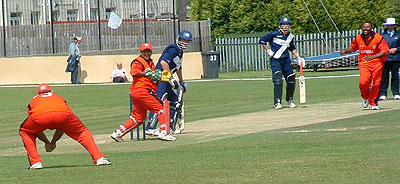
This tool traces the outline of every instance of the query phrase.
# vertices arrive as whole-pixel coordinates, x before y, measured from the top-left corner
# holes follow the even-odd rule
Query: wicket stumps
[[[133,109],[133,103],[130,95],[129,94],[130,106],[129,116],[131,116],[131,113]],[[140,139],[140,126],[136,128],[137,140],[139,141]],[[146,138],[145,129],[146,125],[145,127],[145,122],[144,122],[142,127],[143,129],[143,140],[147,139]],[[131,136],[131,140],[135,139],[134,138],[134,130],[133,130],[130,132]]]

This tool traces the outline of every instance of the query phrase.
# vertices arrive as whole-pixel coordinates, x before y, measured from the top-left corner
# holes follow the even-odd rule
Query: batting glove
[[[165,82],[169,82],[170,79],[172,75],[169,71],[165,70],[164,69],[161,73],[161,81]]]
[[[306,65],[305,60],[304,58],[298,57],[297,60],[299,67],[300,65],[304,67]]]
[[[269,57],[272,57],[274,55],[274,51],[273,53],[272,49],[268,49],[270,50],[267,50],[267,53]]]
[[[299,54],[294,55],[296,56],[298,65],[300,66],[301,65],[304,67],[306,63],[305,64],[305,59],[300,57]]]
[[[179,86],[179,81],[174,78],[175,77],[170,77],[169,83],[173,89],[178,89],[180,85]]]
[[[180,86],[182,89],[184,94],[186,92],[188,85],[186,82],[182,81],[181,83],[180,81]]]

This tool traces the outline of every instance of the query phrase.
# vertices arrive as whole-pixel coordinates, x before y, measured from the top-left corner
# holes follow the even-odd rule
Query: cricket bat
[[[300,66],[300,72],[299,81],[300,97],[300,103],[302,104],[306,103],[306,91],[305,82],[305,78],[303,74],[303,63],[301,63]]]

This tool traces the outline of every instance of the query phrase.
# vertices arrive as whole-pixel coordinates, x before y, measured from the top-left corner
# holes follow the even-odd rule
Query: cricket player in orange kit
[[[386,56],[388,53],[389,48],[387,43],[379,33],[372,31],[372,23],[370,22],[363,23],[362,33],[358,35],[352,42],[349,48],[340,51],[342,55],[348,53],[355,52],[353,51],[359,50],[359,60],[360,82],[359,86],[363,100],[362,104],[363,108],[367,108],[369,103],[372,110],[378,110],[378,99],[383,65],[386,60]],[[372,85],[370,84],[372,79]]]
[[[155,70],[155,66],[153,61],[151,58],[152,52],[152,48],[151,44],[147,43],[143,43],[140,48],[140,56],[139,56],[131,62],[131,68],[130,73],[133,78],[132,84],[130,88],[130,96],[132,100],[133,108],[130,118],[123,124],[111,134],[111,138],[117,142],[121,142],[124,135],[143,124],[146,119],[147,110],[158,114],[158,119],[160,122],[160,129],[163,130],[168,129],[169,122],[169,118],[164,111],[163,103],[159,97],[154,93],[157,87],[157,83],[161,78],[161,70]],[[169,134],[165,135],[159,139],[170,141],[174,141],[176,139]]]
[[[19,133],[23,142],[28,155],[28,158],[30,165],[29,169],[42,169],[42,161],[38,153],[36,145],[36,138],[38,138],[45,143],[45,148],[47,152],[53,151],[56,147],[56,142],[60,139],[64,132],[70,137],[80,143],[91,154],[93,162],[97,165],[109,165],[111,163],[99,150],[93,139],[92,135],[86,127],[82,123],[78,117],[71,111],[69,106],[61,96],[54,93],[53,92],[48,84],[44,83],[39,85],[37,91],[38,95],[34,96],[31,100],[28,106],[28,118],[21,124]],[[56,129],[51,142],[47,138],[43,131],[47,129]]]

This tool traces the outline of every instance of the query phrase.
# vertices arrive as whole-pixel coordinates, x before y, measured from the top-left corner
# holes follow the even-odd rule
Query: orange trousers
[[[159,97],[155,93],[153,90],[142,88],[133,89],[130,93],[130,98],[131,96],[133,106],[131,114],[131,118],[124,123],[120,129],[123,135],[136,128],[143,124],[146,119],[147,111],[153,112],[154,113],[158,113],[158,119],[161,127],[166,127],[167,121],[165,114],[163,111],[163,103]]]
[[[36,143],[37,135],[47,129],[56,129],[61,130],[70,137],[78,142],[85,147],[87,151],[91,154],[93,163],[95,163],[100,158],[104,156],[99,150],[94,140],[92,135],[86,127],[82,123],[78,117],[72,112],[49,112],[36,116],[29,116],[21,125],[19,133],[23,142],[28,155],[28,158],[31,165],[42,161],[38,153]]]
[[[380,63],[366,63],[359,66],[360,76],[360,81],[359,86],[362,98],[364,99],[368,99],[369,104],[372,106],[377,106],[381,80],[382,76],[382,64]]]

